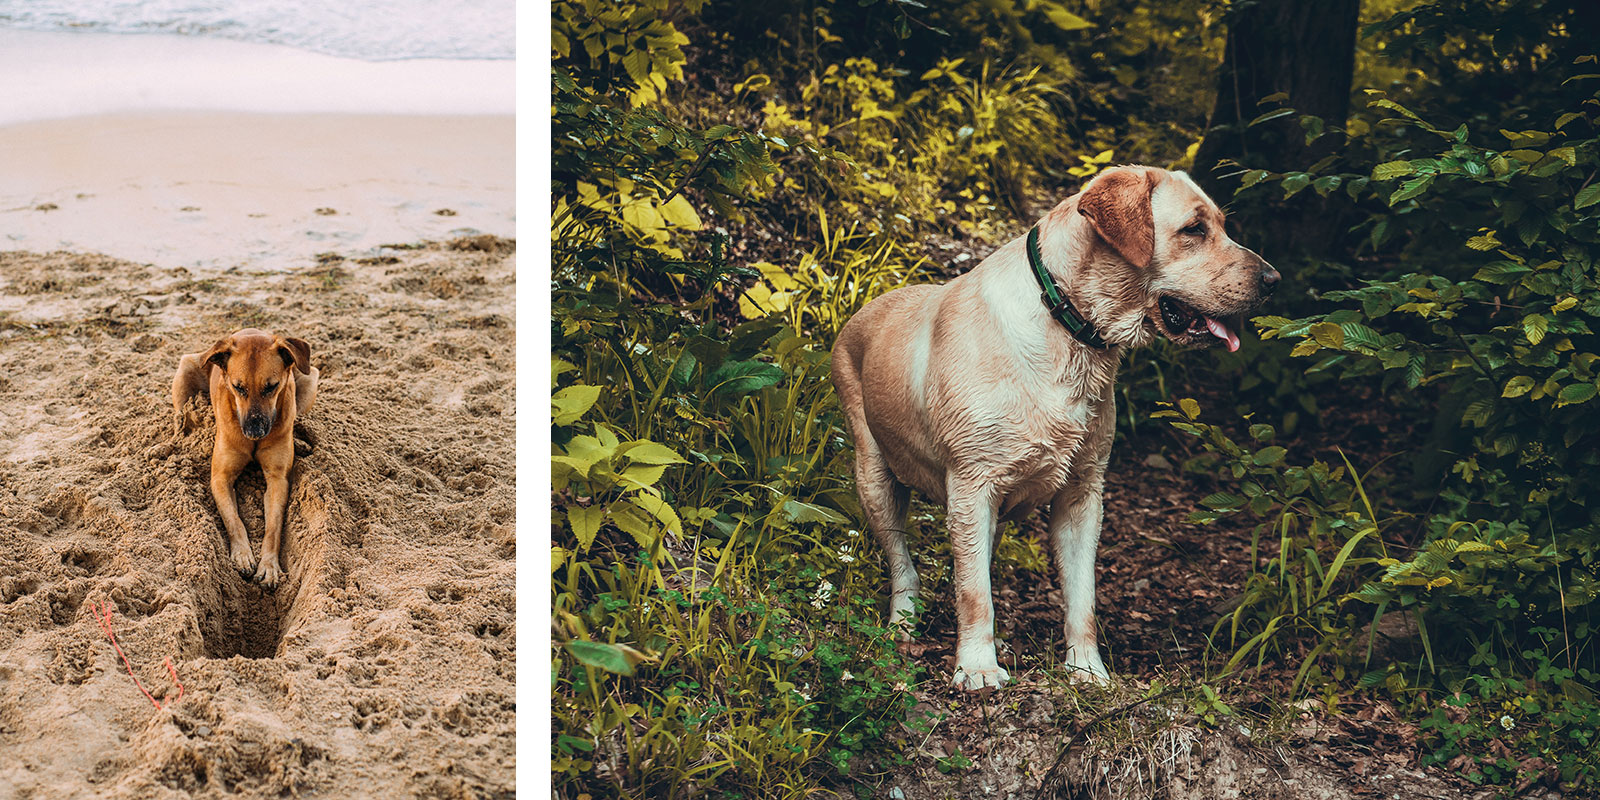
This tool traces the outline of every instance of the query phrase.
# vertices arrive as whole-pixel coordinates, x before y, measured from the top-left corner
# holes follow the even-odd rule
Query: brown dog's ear
[[[1154,228],[1151,201],[1153,186],[1148,169],[1118,169],[1102,174],[1079,199],[1077,207],[1079,212],[1089,219],[1100,236],[1130,263],[1139,268],[1148,266],[1154,251]]]
[[[231,353],[231,344],[229,339],[220,339],[204,355],[203,360],[208,363],[213,364],[226,371]]]
[[[300,372],[309,374],[310,368],[310,347],[308,343],[301,339],[290,337],[279,337],[277,349],[284,362],[285,366],[292,366],[298,368]]]

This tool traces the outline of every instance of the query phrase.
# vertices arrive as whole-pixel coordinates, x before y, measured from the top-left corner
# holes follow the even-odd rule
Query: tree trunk
[[[1278,172],[1305,169],[1331,152],[1339,138],[1330,135],[1308,146],[1299,119],[1303,113],[1321,117],[1329,130],[1342,127],[1347,117],[1354,64],[1354,48],[1360,0],[1236,0],[1229,12],[1227,42],[1208,130],[1195,155],[1194,177],[1213,198],[1225,204],[1238,184],[1236,177],[1225,180],[1218,175],[1240,170],[1226,162]],[[1252,225],[1258,245],[1279,255],[1323,252],[1340,233],[1339,221],[1322,199],[1307,189],[1274,210],[1271,225]],[[1249,127],[1250,120],[1277,107],[1292,107],[1297,113]],[[1259,102],[1280,92],[1288,96],[1281,102]]]

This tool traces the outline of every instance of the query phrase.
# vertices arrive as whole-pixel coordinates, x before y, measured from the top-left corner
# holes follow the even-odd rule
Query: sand
[[[0,252],[0,798],[423,797],[511,797],[514,790],[514,257],[512,243],[487,236],[447,245],[376,251],[369,258],[282,258],[270,268],[227,266],[205,269],[71,252]],[[167,390],[178,359],[247,324],[307,338],[322,380],[315,408],[299,423],[302,453],[294,465],[283,555],[288,576],[274,593],[245,582],[231,567],[207,482],[212,428],[174,434]],[[254,465],[238,482],[239,503],[256,553],[261,548],[263,479]],[[139,679],[166,707],[158,709],[142,695],[93,617],[98,607],[113,608],[112,626]],[[170,658],[183,689],[181,700],[162,663]]]

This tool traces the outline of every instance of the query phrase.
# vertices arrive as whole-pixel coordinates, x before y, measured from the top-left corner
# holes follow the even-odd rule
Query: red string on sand
[[[150,700],[157,710],[163,709],[163,703],[157,701],[143,686],[135,674],[129,660],[118,643],[111,624],[113,610],[109,603],[98,605],[91,603],[90,607],[103,631],[107,635],[115,650],[124,663],[129,674],[140,691]],[[167,703],[169,704],[181,701],[185,689],[179,680],[169,656],[164,661],[173,683],[178,689],[178,695]]]

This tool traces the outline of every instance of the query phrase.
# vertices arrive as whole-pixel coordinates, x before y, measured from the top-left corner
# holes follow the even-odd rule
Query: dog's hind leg
[[[307,372],[302,373],[297,370],[294,377],[296,396],[296,413],[297,419],[304,416],[312,408],[316,395],[320,372],[315,367],[311,367]]]
[[[909,501],[909,489],[895,477],[870,429],[864,412],[858,360],[851,347],[853,328],[848,324],[841,332],[832,363],[832,378],[855,443],[855,471],[858,493],[867,523],[885,556],[890,585],[889,621],[891,625],[902,623],[915,616],[914,601],[920,590],[919,578],[910,556],[905,530],[905,522]],[[909,640],[909,631],[903,629],[900,634],[902,640]]]
[[[909,621],[915,615],[914,602],[920,591],[919,578],[909,552],[905,527],[906,516],[909,504],[909,489],[894,477],[869,431],[856,436],[856,455],[855,470],[858,493],[868,525],[885,555],[890,585],[889,623],[894,625]],[[902,630],[901,639],[909,639],[909,632]]]
[[[204,360],[205,353],[196,353],[182,356],[173,380],[171,393],[174,415],[174,433],[181,436],[189,427],[185,407],[190,398],[196,395],[209,398],[209,371],[212,365]]]

